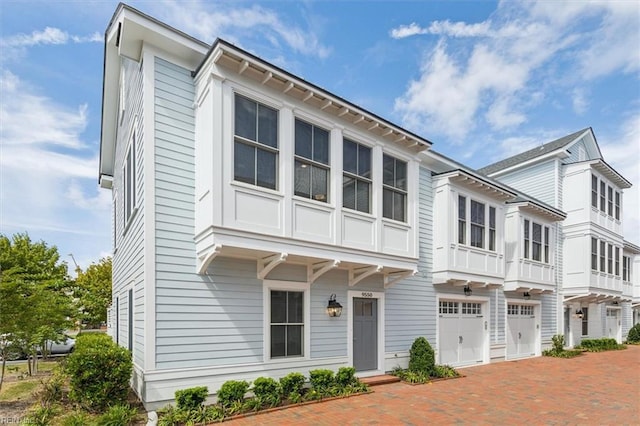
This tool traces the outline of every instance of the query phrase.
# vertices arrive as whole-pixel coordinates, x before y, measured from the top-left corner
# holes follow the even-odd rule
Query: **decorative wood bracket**
[[[340,264],[340,260],[329,260],[331,261],[321,262],[307,266],[307,275],[309,284],[313,284],[318,278],[330,270],[336,268]]]
[[[415,276],[419,270],[415,269],[413,270],[401,271],[397,272],[387,273],[384,274],[384,287],[385,289],[389,288],[399,281],[406,278],[411,276]]]
[[[369,276],[382,271],[383,267],[382,265],[375,265],[359,268],[351,269],[349,272],[349,283],[348,283],[350,287],[354,286],[361,281]]]
[[[198,263],[199,263],[197,271],[198,274],[205,274],[208,268],[211,263],[220,253],[222,248],[222,244],[215,244],[210,251],[204,253],[203,255],[199,256]]]
[[[262,259],[258,259],[258,266],[257,279],[264,279],[268,273],[281,263],[285,262],[287,258],[288,254],[286,253],[278,253],[271,256],[266,257]]]

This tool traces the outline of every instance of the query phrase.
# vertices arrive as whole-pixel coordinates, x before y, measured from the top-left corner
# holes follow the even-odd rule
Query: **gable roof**
[[[566,147],[577,139],[587,131],[592,131],[591,127],[588,127],[563,137],[508,158],[478,169],[478,172],[486,175],[490,175],[508,168],[542,156]]]

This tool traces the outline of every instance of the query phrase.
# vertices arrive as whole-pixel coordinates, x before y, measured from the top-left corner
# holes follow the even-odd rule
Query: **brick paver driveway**
[[[465,378],[417,386],[397,383],[375,387],[372,394],[293,408],[232,421],[229,426],[265,424],[270,425],[304,424],[317,425],[378,425],[473,424],[510,425],[530,424],[640,425],[640,346],[629,346],[627,350],[585,354],[574,359],[538,358],[473,367],[461,370]]]

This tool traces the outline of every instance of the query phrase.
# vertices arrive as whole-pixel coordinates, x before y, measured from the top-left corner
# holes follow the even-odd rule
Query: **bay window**
[[[234,157],[234,180],[270,189],[277,189],[278,153],[278,111],[274,109],[240,95],[235,94]]]
[[[489,250],[494,251],[496,250],[496,211],[495,207],[489,207]]]
[[[471,208],[470,223],[471,221],[470,244],[471,246],[480,248],[484,248],[485,219],[485,205],[472,199],[470,204]]]
[[[344,138],[343,143],[343,207],[367,213],[371,213],[371,187],[372,183],[371,178],[371,148]]]
[[[323,202],[328,202],[329,174],[330,174],[329,163],[329,131],[297,119],[295,121],[295,164],[294,191],[295,195]]]
[[[604,241],[600,241],[600,271],[602,272],[606,272],[605,268],[606,262],[606,253],[605,255],[606,248],[606,244]]]
[[[530,221],[525,219],[524,222],[524,258],[528,259],[530,255],[529,256],[530,236]]]
[[[615,270],[614,272],[616,276],[620,276],[620,249],[619,247],[615,247]]]
[[[407,182],[407,163],[384,153],[383,158],[383,217],[403,222],[406,222]]]
[[[591,238],[591,269],[597,271],[598,269],[598,240],[595,238]]]
[[[610,244],[608,244],[608,250],[607,255],[608,253],[607,260],[607,267],[608,265],[607,272],[610,274],[614,273],[613,272],[613,246]]]
[[[524,218],[524,258],[540,262],[549,263],[550,255],[550,228]]]
[[[542,234],[542,225],[535,223],[533,223],[532,230],[532,259],[538,261],[542,260],[541,259]]]

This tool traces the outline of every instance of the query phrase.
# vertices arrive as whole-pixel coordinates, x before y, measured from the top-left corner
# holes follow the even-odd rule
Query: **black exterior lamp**
[[[342,312],[342,305],[338,302],[336,300],[336,294],[331,294],[328,303],[326,310],[327,313],[329,317],[340,317]]]
[[[581,308],[577,310],[575,314],[579,319],[582,319],[584,314],[583,313],[581,309]]]
[[[470,296],[472,294],[472,290],[469,286],[465,286],[463,289],[465,296]]]
[[[530,300],[531,298],[531,296],[529,292],[524,292],[523,296],[524,300]]]

